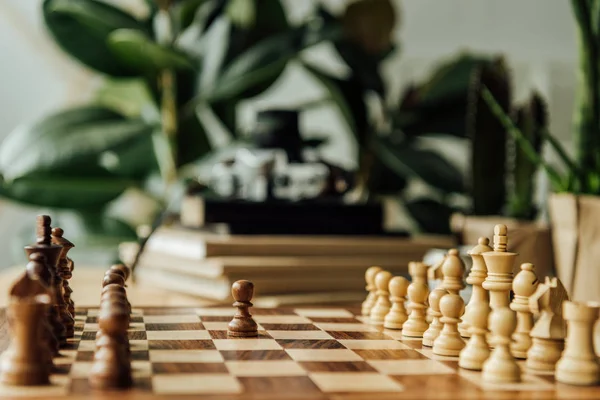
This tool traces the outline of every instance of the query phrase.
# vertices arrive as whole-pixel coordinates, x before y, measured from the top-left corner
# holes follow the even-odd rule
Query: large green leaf
[[[136,75],[137,71],[120,62],[108,48],[107,39],[112,32],[118,29],[132,29],[142,31],[148,31],[147,26],[132,16],[117,8],[96,0],[44,0],[43,7],[43,13],[45,24],[55,40],[63,50],[87,66],[99,72],[118,77]]]
[[[83,168],[97,169],[102,153],[113,151],[121,146],[131,143],[151,133],[152,127],[140,119],[128,119],[110,110],[97,107],[81,107],[63,111],[42,119],[33,125],[19,127],[8,135],[0,147],[0,170],[4,178],[8,181],[42,172],[77,170]]]
[[[180,32],[191,26],[193,23],[198,22],[198,17],[200,17],[202,24],[201,29],[201,33],[208,28],[218,13],[222,12],[227,0],[187,0],[176,3],[173,8],[176,22],[178,23]]]
[[[160,115],[158,107],[155,103],[146,81],[140,78],[135,78],[131,79],[106,79],[95,94],[95,103],[114,110],[121,114],[131,118],[139,117],[143,115],[145,119],[147,114]]]
[[[60,209],[89,208],[100,207],[120,196],[125,190],[138,184],[136,181],[116,177],[107,173],[102,176],[93,176],[77,177],[40,173],[35,176],[18,179],[10,183],[4,181],[0,186],[0,196],[24,204],[41,207],[47,207]]]
[[[458,169],[444,158],[434,151],[428,150],[406,145],[402,143],[397,144],[385,137],[374,137],[372,141],[373,150],[382,163],[397,173],[403,176],[410,176],[419,178],[431,186],[444,192],[453,193],[460,193],[464,192],[464,180],[462,175]]]
[[[211,151],[211,144],[203,126],[195,113],[189,112],[191,113],[184,113],[180,115],[178,124],[179,128],[177,137],[178,143],[178,166],[185,165],[202,157]]]
[[[165,47],[158,44],[149,37],[139,30],[125,29],[119,29],[112,32],[108,37],[108,42],[109,48],[117,58],[121,62],[133,70],[143,73],[156,73],[163,69],[193,69],[194,65],[190,59],[184,54],[174,49]]]

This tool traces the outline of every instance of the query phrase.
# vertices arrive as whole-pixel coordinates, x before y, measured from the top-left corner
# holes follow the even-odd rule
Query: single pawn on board
[[[391,309],[385,317],[383,326],[387,329],[401,329],[408,316],[404,304],[406,300],[407,290],[409,285],[409,281],[406,278],[398,276],[399,277],[394,277],[390,280],[389,285],[390,300],[392,303]]]
[[[482,369],[482,378],[484,382],[493,383],[512,383],[521,381],[521,370],[510,350],[511,336],[514,332],[516,328],[517,322],[515,313],[507,307],[497,308],[491,312],[489,319],[489,328],[493,335],[495,347],[489,357],[484,363]]]
[[[410,313],[407,321],[403,324],[402,335],[406,337],[413,337],[422,338],[424,333],[428,329],[429,325],[426,321],[426,302],[428,295],[428,286],[421,282],[412,282],[408,288],[408,297],[410,301]]]
[[[108,285],[111,284],[117,284],[124,287],[125,285],[125,281],[122,275],[114,273],[107,271],[103,279],[102,284],[103,287]]]
[[[252,282],[245,280],[238,280],[232,286],[232,295],[235,301],[232,306],[237,307],[237,311],[234,317],[228,325],[228,336],[235,337],[254,337],[258,336],[258,332],[257,325],[249,311],[249,309],[252,305],[251,300],[253,296],[254,286]]]
[[[376,302],[371,311],[369,321],[370,324],[381,326],[384,322],[385,317],[390,310],[391,306],[388,289],[390,280],[392,279],[392,274],[388,271],[379,271],[375,277],[375,283],[377,290],[376,294],[377,296]]]
[[[529,263],[524,263],[520,265],[521,271],[517,273],[513,281],[513,286],[514,298],[509,307],[517,313],[517,326],[515,332],[512,337],[511,350],[514,357],[519,359],[523,359],[527,358],[527,352],[532,345],[532,341],[530,335],[534,322],[532,313],[529,306],[529,298],[536,290],[539,282],[535,273],[533,264]]]
[[[555,377],[558,382],[574,385],[589,386],[600,384],[600,365],[594,350],[593,336],[594,332],[594,326],[599,317],[600,305],[591,303],[586,304],[577,302],[564,301],[563,306],[563,313],[564,317],[567,322],[567,336],[563,353],[556,365]]]
[[[423,337],[422,344],[423,346],[432,347],[434,341],[439,335],[443,327],[443,325],[439,319],[442,316],[439,305],[441,298],[448,293],[443,287],[438,286],[430,293],[429,298],[429,312],[432,317],[432,321],[430,324],[428,329],[424,332]]]
[[[475,302],[471,308],[469,314],[469,319],[470,337],[465,347],[459,354],[459,367],[466,369],[478,371],[482,369],[484,363],[490,355],[489,345],[487,342],[488,324],[489,314],[491,310],[488,303],[480,302]]]
[[[367,269],[365,273],[366,288],[365,289],[369,292],[366,298],[362,304],[361,313],[363,316],[368,317],[370,314],[371,310],[375,303],[377,297],[376,294],[376,287],[374,281],[375,277],[378,272],[382,271],[382,268],[378,266],[372,266]]]
[[[444,325],[440,333],[433,343],[432,352],[437,355],[448,356],[458,356],[461,350],[465,347],[465,343],[458,330],[458,324],[460,321],[460,317],[464,311],[464,301],[460,295],[453,293],[449,293],[441,297],[440,302],[440,309],[442,316],[439,321]]]

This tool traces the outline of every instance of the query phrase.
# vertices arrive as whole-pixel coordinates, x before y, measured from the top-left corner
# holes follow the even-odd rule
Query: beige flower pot
[[[568,193],[550,195],[548,206],[552,230],[552,235],[557,275],[567,290],[572,300],[581,301],[600,301],[600,196],[580,195],[575,195]]]
[[[528,262],[534,264],[537,277],[541,280],[546,276],[554,276],[555,274],[552,246],[551,229],[547,224],[539,222],[518,220],[501,216],[472,216],[460,214],[454,214],[451,218],[451,229],[458,239],[461,245],[474,247],[477,243],[479,237],[486,237],[490,240],[490,244],[493,248],[493,229],[496,224],[505,224],[508,229],[508,251],[518,253],[513,266],[513,274],[520,272],[520,264]]]

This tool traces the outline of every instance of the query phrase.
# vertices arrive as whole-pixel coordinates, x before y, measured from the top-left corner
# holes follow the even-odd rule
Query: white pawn
[[[388,287],[390,295],[390,301],[392,302],[392,306],[384,320],[384,328],[389,329],[401,329],[408,316],[404,304],[406,300],[407,290],[409,285],[409,281],[406,278],[398,276],[391,279]]]
[[[513,289],[514,295],[513,300],[510,305],[510,309],[516,312],[517,320],[517,326],[515,332],[512,337],[513,341],[511,344],[511,352],[515,358],[523,359],[527,358],[527,353],[533,343],[530,334],[534,323],[532,313],[529,306],[529,299],[535,292],[539,283],[535,273],[533,264],[529,263],[524,263],[520,265],[521,271],[517,273],[513,281]]]
[[[558,382],[574,385],[588,386],[600,384],[600,365],[597,357],[594,351],[593,334],[595,322],[598,320],[600,305],[591,303],[584,304],[576,302],[563,301],[563,313],[564,317],[567,322],[567,336],[565,344],[565,348],[560,359],[556,365],[555,377]]]
[[[433,346],[433,342],[439,335],[443,327],[443,325],[439,319],[442,316],[439,305],[441,298],[448,293],[443,287],[439,286],[432,290],[429,296],[429,309],[428,311],[432,318],[431,322],[428,329],[424,332],[423,336],[422,345],[429,347]]]
[[[383,270],[377,273],[375,277],[375,285],[377,289],[376,293],[377,297],[375,304],[371,310],[369,323],[375,325],[383,325],[384,319],[387,314],[390,310],[391,306],[388,289],[390,280],[392,279],[392,274],[388,271]]]
[[[510,350],[511,337],[516,328],[517,322],[515,313],[507,307],[493,309],[489,318],[489,327],[494,339],[494,343],[495,347],[490,356],[484,363],[482,369],[482,377],[484,382],[493,383],[512,383],[521,381],[521,370]]]
[[[367,269],[365,273],[366,288],[365,289],[369,292],[365,300],[362,304],[361,314],[367,318],[370,314],[371,310],[375,303],[377,297],[376,294],[376,288],[374,282],[375,277],[378,272],[382,271],[382,268],[378,266],[372,266]]]
[[[487,360],[490,355],[489,346],[486,339],[488,329],[487,329],[489,314],[491,310],[488,303],[482,302],[476,303],[471,306],[469,313],[469,322],[470,338],[465,347],[459,354],[459,367],[466,369],[478,371],[482,369],[483,363]]]
[[[459,294],[451,293],[441,296],[440,303],[440,310],[443,316],[440,320],[444,325],[438,337],[434,340],[432,350],[434,354],[444,356],[458,356],[461,350],[465,347],[465,343],[458,330],[458,325],[460,318],[464,311],[464,301]]]
[[[406,337],[413,337],[422,338],[424,333],[428,328],[428,324],[426,321],[426,302],[429,290],[427,284],[417,281],[410,284],[408,288],[408,297],[410,301],[410,314],[406,322],[403,324],[402,335]]]

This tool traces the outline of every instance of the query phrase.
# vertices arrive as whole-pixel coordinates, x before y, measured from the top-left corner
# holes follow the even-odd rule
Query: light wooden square
[[[443,356],[434,354],[432,348],[423,348],[421,349],[417,349],[416,351],[433,360],[444,361],[458,361],[458,357],[447,356]]]
[[[361,357],[352,351],[347,349],[286,349],[286,351],[294,361],[315,361],[319,362],[348,361],[362,361]]]
[[[25,397],[40,398],[52,396],[64,396],[68,394],[68,385],[71,379],[66,375],[50,375],[50,385],[40,386],[13,386],[0,384],[0,398],[5,399],[13,397]]]
[[[225,363],[230,373],[235,376],[246,377],[258,377],[287,376],[300,376],[308,374],[300,365],[293,361],[285,360],[286,361],[272,360],[268,360],[266,361],[228,361]]]
[[[335,308],[327,309],[298,308],[294,310],[295,313],[302,316],[310,318],[312,317],[327,318],[342,318],[355,317],[352,313],[347,310],[343,309],[337,309]]]
[[[209,332],[205,330],[183,330],[179,331],[147,331],[146,334],[148,340],[210,340],[211,338]]]
[[[94,340],[85,340],[79,342],[78,351],[95,351],[96,345]]]
[[[236,339],[233,338],[229,339],[218,339],[212,340],[218,350],[280,350],[281,346],[273,339]]]
[[[152,371],[151,364],[149,361],[139,361],[135,360],[131,362],[132,374],[133,378],[136,378],[149,377],[152,375]]]
[[[149,355],[150,361],[154,363],[204,363],[223,362],[223,357],[219,351],[215,350],[150,350]]]
[[[99,330],[99,324],[97,323],[85,323],[83,329],[85,331],[95,331]]]
[[[399,342],[394,340],[338,340],[338,342],[348,349],[356,349],[381,350],[404,349],[410,349],[410,347]]]
[[[220,316],[233,317],[236,312],[236,308],[232,307],[216,307],[214,308],[200,308],[196,309],[196,314],[201,317],[204,316]]]
[[[313,373],[309,375],[311,379],[322,391],[327,393],[336,392],[399,392],[404,390],[404,386],[387,376],[376,373],[364,372],[349,372],[347,373]]]
[[[196,315],[149,315],[143,317],[144,323],[155,323],[159,324],[164,323],[195,323],[200,322],[200,318]]]
[[[422,342],[422,338],[407,338],[402,335],[402,331],[400,330],[394,330],[384,329],[383,332],[386,335],[394,339],[399,340],[413,342]]]
[[[92,368],[93,362],[89,361],[77,361],[72,364],[69,374],[72,378],[87,378]]]
[[[483,381],[482,374],[481,372],[470,371],[462,369],[459,369],[459,375],[472,383],[485,390],[496,391],[541,391],[553,389],[554,385],[542,378],[533,375],[523,374],[521,378],[521,382],[515,383],[503,383],[499,384],[487,383]]]
[[[89,309],[87,313],[87,317],[97,317],[99,314],[99,309]]]
[[[307,330],[303,331],[285,330],[270,330],[266,332],[275,339],[307,340],[330,340],[334,338],[326,332],[318,330]]]
[[[132,308],[131,311],[131,315],[134,316],[143,316],[144,312],[143,313],[143,309],[139,308]]]
[[[376,328],[372,326],[359,323],[314,323],[314,325],[321,329],[325,331],[335,331],[364,332],[379,332]]]
[[[415,375],[452,374],[456,373],[453,369],[441,363],[431,360],[420,360],[408,359],[406,360],[371,360],[367,361],[369,364],[383,374],[394,375]]]
[[[178,395],[191,394],[197,395],[202,394],[235,394],[242,393],[243,389],[238,380],[233,376],[229,374],[163,374],[152,377],[153,392],[159,394],[180,394]]]
[[[310,319],[303,316],[295,315],[254,315],[253,318],[258,323],[284,324],[302,324],[311,323]]]
[[[131,351],[141,351],[148,350],[149,346],[148,345],[148,341],[146,340],[130,340],[129,342]]]
[[[129,326],[129,331],[145,331],[145,326],[144,322],[131,322]]]

